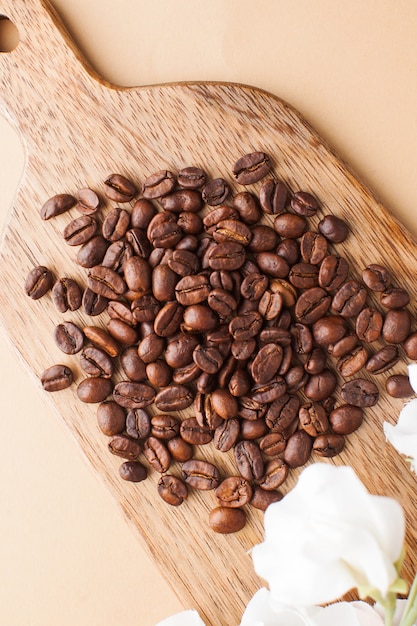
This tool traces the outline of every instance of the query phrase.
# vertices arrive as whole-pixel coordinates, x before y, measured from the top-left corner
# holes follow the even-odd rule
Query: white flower
[[[399,453],[404,455],[408,458],[412,470],[417,474],[417,397],[407,403],[401,411],[396,425],[394,426],[385,421],[383,425],[385,435],[387,439],[396,449]],[[412,364],[408,366],[409,378],[413,390],[417,393],[417,364]]]
[[[336,600],[352,588],[357,588],[362,599],[371,593],[384,598],[398,580],[395,563],[401,556],[404,538],[404,516],[401,506],[391,498],[370,495],[351,467],[338,467],[325,463],[316,463],[306,468],[301,474],[296,487],[280,501],[269,506],[265,514],[265,541],[254,547],[252,553],[255,571],[268,582],[273,602],[278,605],[305,606],[328,603]]]
[[[169,617],[159,622],[155,626],[205,626],[205,625],[196,610],[186,610]]]

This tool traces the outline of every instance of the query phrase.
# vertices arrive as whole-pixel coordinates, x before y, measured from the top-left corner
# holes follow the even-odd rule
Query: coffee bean
[[[359,313],[365,305],[367,294],[365,287],[360,283],[353,279],[347,281],[342,285],[338,289],[334,295],[331,306],[332,312],[348,318],[353,317]]]
[[[76,246],[84,244],[90,240],[96,233],[98,226],[96,220],[91,216],[87,215],[83,215],[71,221],[63,230],[63,237],[67,244],[71,246]]]
[[[261,348],[255,357],[251,365],[251,375],[256,384],[264,384],[270,381],[277,373],[282,362],[283,354],[283,348],[277,344],[270,343]]]
[[[210,462],[196,459],[192,459],[182,464],[182,470],[184,477],[186,483],[192,487],[199,490],[207,490],[216,489],[220,483],[220,474],[218,468]]]
[[[72,371],[67,365],[58,364],[50,367],[43,371],[40,377],[42,386],[45,391],[52,392],[59,391],[70,387],[73,382],[73,375]]]
[[[261,206],[265,213],[269,214],[278,215],[284,212],[287,204],[288,196],[288,191],[287,187],[283,181],[277,181],[273,179],[267,179],[261,186],[259,194],[259,199]]]
[[[337,385],[337,378],[335,373],[330,369],[324,369],[320,374],[312,375],[304,387],[304,394],[310,399],[314,401],[322,401],[333,394]]]
[[[257,182],[263,178],[269,173],[271,166],[269,156],[262,152],[253,152],[242,157],[237,160],[232,169],[232,170],[237,182],[243,185],[253,184],[253,183]]]
[[[193,403],[194,399],[192,392],[184,385],[173,384],[162,389],[157,392],[154,399],[156,408],[161,411],[165,412],[169,412],[181,410],[188,408]]]
[[[165,170],[161,170],[145,178],[143,185],[142,194],[145,199],[153,199],[160,198],[170,193],[175,188],[176,178],[172,172]]]
[[[76,198],[69,194],[57,194],[46,201],[42,206],[40,211],[40,215],[42,220],[48,220],[61,214],[67,211],[77,204]]]
[[[400,309],[408,305],[410,301],[410,297],[408,292],[402,288],[397,287],[395,288],[389,288],[382,292],[380,299],[381,305],[388,309]]]
[[[121,381],[114,386],[113,395],[114,400],[121,406],[130,409],[134,409],[136,408],[141,409],[152,404],[155,398],[155,392],[153,388],[144,383],[128,381]]]
[[[409,359],[413,360],[417,360],[417,332],[413,332],[404,340],[403,345],[406,354]]]
[[[256,224],[260,220],[262,215],[261,208],[257,199],[256,196],[247,191],[243,191],[236,194],[233,198],[233,205],[237,210],[242,221],[246,224],[251,225]]]
[[[209,517],[209,527],[215,532],[222,534],[228,534],[237,532],[243,529],[246,523],[246,514],[243,508],[237,508],[233,509],[228,507],[220,506],[211,511]]]
[[[109,356],[114,357],[119,356],[120,352],[121,352],[119,344],[117,342],[107,331],[100,327],[96,326],[86,326],[83,330],[85,337],[92,343],[97,347],[105,351]]]
[[[77,394],[79,399],[85,403],[99,403],[104,401],[112,393],[113,385],[110,379],[97,376],[99,377],[90,377],[85,379],[80,382],[77,388]]]
[[[281,500],[283,496],[280,492],[274,490],[272,491],[267,491],[260,486],[256,486],[253,490],[253,494],[252,498],[250,502],[251,506],[264,512],[272,502],[277,502]]]
[[[66,321],[55,327],[54,334],[55,342],[59,349],[66,354],[73,355],[79,352],[83,348],[84,342],[84,334],[78,326],[72,322]]]
[[[415,393],[410,383],[409,377],[405,375],[398,374],[388,377],[385,383],[385,387],[387,392],[391,397],[398,398],[408,398],[414,395]]]
[[[379,392],[376,384],[369,380],[358,378],[343,384],[341,388],[341,396],[346,403],[362,408],[374,406],[377,402],[379,397]]]
[[[194,450],[193,445],[187,442],[180,436],[167,440],[167,447],[173,459],[178,462],[182,463],[191,459],[193,455]]]
[[[76,195],[77,202],[76,209],[84,215],[91,215],[95,214],[98,210],[100,206],[100,200],[96,192],[89,188],[83,188],[78,191]]]
[[[125,435],[114,435],[108,444],[108,448],[112,454],[126,459],[130,461],[135,461],[142,452],[142,448],[141,444],[137,441],[131,439]]]
[[[203,206],[203,200],[200,192],[192,189],[180,189],[163,196],[160,200],[161,205],[165,210],[172,211],[176,213],[187,212],[199,212]]]
[[[304,233],[301,239],[300,246],[300,252],[304,262],[315,265],[319,265],[327,255],[327,241],[323,235],[310,231]]]
[[[228,196],[230,192],[230,188],[227,182],[222,178],[217,178],[212,180],[205,185],[202,190],[202,197],[205,203],[206,203],[210,206],[216,206],[220,205],[225,201]]]
[[[164,501],[172,506],[179,506],[188,498],[188,490],[186,484],[176,476],[166,474],[159,479],[157,488],[159,494]]]
[[[29,273],[26,279],[24,288],[27,295],[34,300],[36,300],[44,296],[52,286],[53,282],[53,276],[50,270],[44,266],[35,266]]]
[[[97,412],[97,421],[100,429],[106,436],[113,436],[121,433],[125,430],[126,424],[126,415],[124,409],[114,401],[110,400],[98,404]]]
[[[327,215],[319,222],[318,227],[319,232],[329,241],[334,244],[344,242],[348,236],[349,232],[347,224],[344,220],[336,216],[332,215]]]
[[[276,432],[276,433],[270,432],[272,433],[267,434],[260,439],[259,444],[260,448],[264,455],[273,457],[279,455],[284,451],[286,444],[286,440],[284,434]]]
[[[275,249],[278,244],[279,240],[278,233],[274,229],[267,225],[259,224],[252,227],[252,237],[251,241],[248,246],[248,248],[251,252],[258,253],[262,252],[271,251]]]
[[[146,479],[148,473],[147,468],[138,461],[125,461],[119,468],[119,473],[122,479],[127,481],[134,482],[140,482]]]
[[[151,432],[151,418],[145,409],[134,408],[128,411],[126,417],[126,433],[131,437],[135,439],[147,439]],[[117,403],[115,403],[118,407]]]
[[[320,287],[313,287],[304,291],[299,297],[295,306],[295,316],[297,320],[306,324],[311,324],[317,321],[325,315],[329,309],[332,302],[331,296],[325,290]]]
[[[380,336],[383,324],[383,317],[380,311],[372,307],[365,307],[357,316],[355,328],[358,338],[362,341],[369,343],[376,341]]]
[[[343,435],[334,434],[330,433],[331,434],[324,434],[320,435],[314,440],[313,447],[313,451],[318,455],[322,457],[330,458],[335,456],[339,454],[343,449],[345,445],[345,440]]]
[[[103,262],[109,244],[101,235],[97,235],[91,239],[83,245],[82,245],[77,254],[77,261],[79,265],[85,268],[92,268]]]
[[[328,291],[333,291],[339,288],[343,284],[347,277],[349,269],[347,262],[344,258],[336,255],[328,255],[321,261],[318,277],[318,285]]]
[[[152,245],[155,249],[160,248],[168,249],[178,244],[182,237],[182,231],[177,222],[177,215],[168,211],[163,211],[162,213],[158,213],[150,220],[147,230],[147,236]]]
[[[319,270],[317,266],[309,263],[301,262],[292,266],[289,272],[288,277],[291,284],[295,287],[301,289],[308,289],[313,288],[318,286],[318,280]]]
[[[373,291],[379,292],[383,292],[387,289],[391,287],[391,276],[386,268],[378,264],[370,264],[362,273],[362,279],[366,286]]]
[[[317,199],[311,194],[307,192],[303,191],[297,191],[293,196],[290,204],[292,209],[296,214],[309,217],[315,215],[319,207]]]
[[[317,402],[309,402],[300,407],[299,412],[300,427],[306,431],[310,436],[315,437],[326,432],[329,427],[329,421],[325,410],[322,405]]]
[[[341,357],[338,361],[337,366],[337,370],[342,376],[347,377],[354,375],[358,372],[364,367],[368,360],[368,352],[364,347],[360,345],[355,347],[351,352]]]
[[[191,305],[185,308],[183,315],[183,322],[181,326],[184,332],[193,333],[206,333],[218,327],[219,323],[219,318],[210,308],[202,304],[194,304],[196,305]]]
[[[383,347],[371,356],[366,364],[366,370],[373,374],[380,374],[386,371],[391,368],[398,363],[400,356],[398,347],[395,345],[388,345]]]
[[[117,299],[125,293],[127,289],[126,283],[120,275],[112,269],[98,265],[89,269],[87,279],[87,285],[91,291],[109,299]]]
[[[411,327],[411,315],[407,309],[390,309],[385,315],[385,316],[382,328],[382,337],[387,343],[398,344],[402,343],[409,335]]]
[[[313,446],[313,438],[309,436],[305,430],[299,430],[290,436],[283,454],[283,459],[289,468],[293,469],[305,465],[310,457]]]
[[[126,233],[130,224],[130,214],[127,210],[117,207],[115,207],[109,211],[104,220],[102,226],[102,233],[104,238],[112,242],[120,240]]]
[[[282,238],[297,239],[301,237],[307,229],[307,222],[304,216],[286,212],[276,216],[274,222],[274,228],[276,231]]]
[[[147,460],[154,470],[162,474],[168,471],[171,464],[171,456],[165,443],[155,437],[151,436],[146,440],[143,448],[143,452]]]
[[[181,169],[178,173],[177,177],[177,181],[180,186],[189,189],[199,189],[205,184],[206,180],[206,173],[201,168],[192,166]]]
[[[229,476],[221,482],[215,490],[215,495],[220,506],[231,508],[237,508],[248,504],[252,497],[252,488],[249,482],[240,476]]]
[[[120,174],[112,174],[104,181],[104,194],[110,199],[122,203],[131,201],[137,192],[136,186],[131,180]]]
[[[260,449],[257,443],[253,441],[247,441],[244,440],[237,442],[234,448],[234,455],[238,469],[242,477],[248,481],[258,480],[261,479],[264,473],[264,463]]]
[[[113,361],[105,351],[99,348],[92,346],[86,346],[83,350],[80,356],[80,365],[84,372],[90,376],[100,376],[104,378],[111,378],[114,372],[114,368]]]
[[[56,307],[59,312],[64,313],[68,311],[75,311],[79,309],[82,303],[82,299],[83,295],[80,287],[74,279],[64,277],[55,282],[52,291],[52,297]]]
[[[213,439],[214,447],[222,452],[226,452],[232,449],[238,439],[240,431],[240,427],[238,419],[234,418],[227,418],[215,429]]]
[[[262,479],[259,484],[261,488],[267,491],[275,490],[279,487],[286,481],[289,471],[289,467],[281,458],[277,458],[272,460],[267,463],[265,469],[265,473]]]
[[[363,419],[363,408],[349,404],[343,404],[332,410],[329,416],[329,419],[333,432],[340,435],[347,435],[358,429],[362,423]]]

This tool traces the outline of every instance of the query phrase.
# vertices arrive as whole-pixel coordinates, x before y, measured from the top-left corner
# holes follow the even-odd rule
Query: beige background
[[[408,0],[99,0],[52,0],[89,62],[106,80],[125,86],[187,80],[216,80],[248,83],[268,90],[296,107],[364,180],[400,220],[417,237],[417,1]],[[2,441],[0,459],[0,623],[5,626],[115,626],[149,626],[183,607],[152,562],[146,556],[99,480],[94,476],[58,418],[45,406],[42,395],[28,376],[0,332],[0,409]],[[23,168],[23,154],[17,134],[0,117],[0,221],[3,225]]]

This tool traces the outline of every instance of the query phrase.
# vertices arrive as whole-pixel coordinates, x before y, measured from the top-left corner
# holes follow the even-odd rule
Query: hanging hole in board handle
[[[15,24],[6,16],[0,14],[0,53],[9,53],[16,49],[19,43],[19,32]]]

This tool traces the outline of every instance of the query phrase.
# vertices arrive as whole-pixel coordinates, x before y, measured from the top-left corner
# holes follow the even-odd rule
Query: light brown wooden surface
[[[63,359],[50,338],[58,318],[50,300],[32,304],[22,293],[21,285],[32,263],[53,264],[58,275],[69,267],[78,273],[72,263],[73,251],[64,246],[59,235],[71,216],[63,216],[47,224],[39,220],[38,209],[43,200],[58,191],[73,191],[86,183],[95,186],[111,171],[124,171],[140,182],[150,172],[165,167],[175,170],[190,163],[202,164],[212,176],[229,172],[236,157],[253,149],[263,149],[273,157],[275,174],[287,180],[292,188],[312,189],[321,199],[324,209],[344,216],[349,222],[353,232],[344,252],[355,255],[359,268],[371,260],[389,265],[397,279],[413,289],[412,263],[416,249],[411,239],[385,212],[292,109],[266,93],[242,86],[207,84],[176,85],[129,90],[109,89],[84,71],[38,2],[7,5],[7,13],[20,24],[21,43],[16,52],[0,59],[3,81],[1,95],[5,102],[5,112],[16,121],[26,142],[26,170],[2,246],[1,268],[1,317],[8,333],[36,377],[52,360]],[[105,451],[105,439],[98,433],[92,408],[81,406],[71,390],[48,399],[68,424],[89,459],[117,499],[179,594],[183,593],[187,605],[198,605],[208,624],[235,622],[260,581],[247,576],[249,558],[245,553],[261,536],[261,515],[252,515],[251,526],[239,536],[223,538],[207,532],[205,517],[214,500],[210,494],[191,498],[187,507],[177,512],[161,505],[154,494],[154,480],[139,489],[120,483],[117,474],[118,463]],[[350,437],[348,449],[339,460],[354,465],[373,491],[400,494],[411,522],[415,515],[413,500],[414,481],[403,462],[384,444],[380,426],[387,413],[393,416],[402,403],[393,403],[384,398],[375,411],[367,411],[368,422],[358,434]],[[224,594],[224,585],[232,579],[234,588],[232,607],[229,593]],[[243,581],[239,569],[246,570]]]

